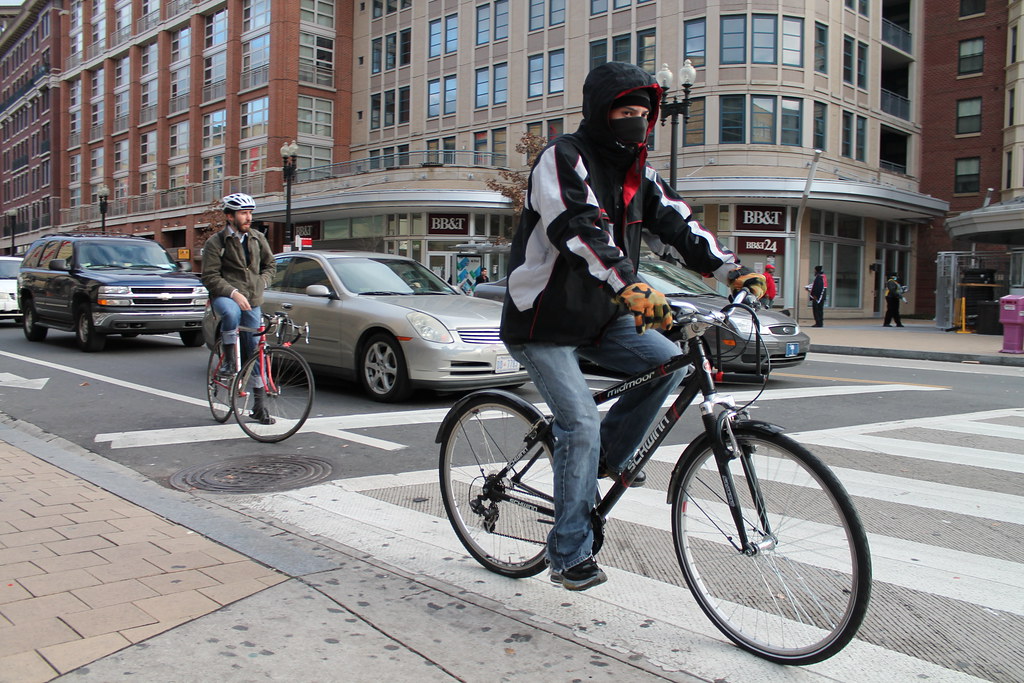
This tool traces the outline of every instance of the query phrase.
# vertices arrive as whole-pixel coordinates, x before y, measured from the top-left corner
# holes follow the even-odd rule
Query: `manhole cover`
[[[213,492],[236,493],[257,493],[290,490],[312,485],[332,478],[334,470],[331,462],[316,457],[292,455],[267,455],[228,458],[217,462],[189,467],[170,476],[169,483],[175,488],[186,491],[196,489]]]

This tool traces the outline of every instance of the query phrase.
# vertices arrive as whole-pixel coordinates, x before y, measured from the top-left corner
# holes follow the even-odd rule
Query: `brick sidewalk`
[[[95,486],[6,443],[0,442],[0,681],[31,683],[50,679],[284,581],[287,577]]]

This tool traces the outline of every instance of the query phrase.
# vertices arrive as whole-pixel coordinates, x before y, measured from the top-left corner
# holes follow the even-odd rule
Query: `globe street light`
[[[99,201],[99,208],[101,220],[101,233],[105,233],[105,218],[108,207],[108,199],[110,191],[106,184],[100,184],[96,190],[96,194]]]
[[[4,211],[7,218],[11,237],[10,256],[15,256],[15,230],[17,214],[17,210],[13,208]]]
[[[657,82],[663,88],[661,107],[661,122],[663,126],[667,118],[671,117],[670,182],[671,187],[676,190],[677,170],[678,125],[680,113],[683,118],[684,136],[685,127],[689,117],[690,99],[690,90],[696,80],[697,72],[691,61],[686,58],[680,71],[680,81],[683,91],[683,98],[681,102],[674,93],[671,102],[667,101],[668,91],[674,87],[674,75],[667,64],[663,64],[662,68],[656,75]]]
[[[292,184],[296,171],[296,159],[299,149],[294,140],[290,142],[283,144],[280,150],[282,156],[283,172],[283,178],[285,183],[286,201],[285,231],[284,242],[286,245],[290,245],[292,241],[291,202],[291,192]]]

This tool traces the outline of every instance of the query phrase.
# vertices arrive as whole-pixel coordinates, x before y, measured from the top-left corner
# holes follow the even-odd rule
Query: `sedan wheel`
[[[372,399],[383,402],[396,402],[404,400],[410,396],[412,391],[403,354],[396,340],[388,334],[377,334],[370,338],[364,346],[360,361],[359,378],[364,389]]]

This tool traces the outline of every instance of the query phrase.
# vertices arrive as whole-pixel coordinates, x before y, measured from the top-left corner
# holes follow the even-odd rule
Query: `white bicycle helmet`
[[[229,210],[233,211],[242,210],[254,210],[256,205],[253,198],[249,195],[242,193],[233,193],[223,198],[224,210]]]

